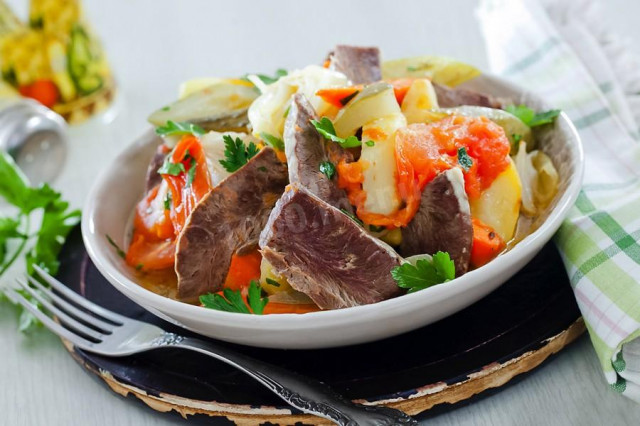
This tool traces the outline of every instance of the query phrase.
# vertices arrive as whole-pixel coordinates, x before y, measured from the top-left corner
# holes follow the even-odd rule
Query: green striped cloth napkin
[[[575,206],[555,237],[561,252],[580,308],[606,379],[614,390],[640,402],[640,332],[640,168],[640,149],[636,119],[640,114],[638,60],[627,52],[621,42],[602,28],[602,16],[591,1],[560,1],[540,3],[536,0],[482,0],[477,14],[485,38],[491,70],[539,94],[551,105],[562,109],[571,117],[582,138],[586,157],[584,186]]]

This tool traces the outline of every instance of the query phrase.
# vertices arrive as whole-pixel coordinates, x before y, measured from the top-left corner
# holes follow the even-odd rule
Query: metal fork
[[[192,350],[208,355],[238,369],[256,380],[293,407],[301,411],[331,420],[340,425],[416,425],[417,421],[401,411],[383,406],[368,406],[351,402],[340,395],[323,383],[271,364],[249,357],[216,343],[167,332],[157,326],[132,319],[106,309],[84,298],[36,266],[35,271],[52,289],[47,288],[33,277],[18,281],[21,287],[33,297],[51,316],[47,315],[19,293],[7,286],[3,290],[12,302],[21,304],[53,332],[83,350],[107,356],[124,356],[165,347],[174,347]]]

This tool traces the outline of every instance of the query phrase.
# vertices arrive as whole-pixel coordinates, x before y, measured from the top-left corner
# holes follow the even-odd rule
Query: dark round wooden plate
[[[499,388],[516,376],[530,371],[578,337],[585,329],[572,293],[563,264],[554,245],[550,243],[524,269],[493,293],[466,309],[434,324],[400,336],[368,344],[333,349],[298,351],[276,350],[230,345],[247,354],[326,382],[347,397],[360,402],[389,405],[414,415],[436,407],[439,411],[491,389]],[[231,421],[241,424],[295,424],[324,424],[322,419],[294,411],[256,382],[232,368],[203,355],[175,349],[164,349],[128,357],[108,358],[81,351],[67,344],[70,353],[86,369],[107,383],[112,390],[124,396],[133,395],[154,409],[223,423]],[[152,315],[122,295],[103,278],[88,258],[78,228],[70,236],[62,252],[59,279],[89,299],[122,314],[152,323],[178,333],[191,334]]]

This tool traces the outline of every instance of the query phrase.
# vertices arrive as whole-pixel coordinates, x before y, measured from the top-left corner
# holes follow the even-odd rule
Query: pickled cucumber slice
[[[414,78],[427,78],[436,83],[452,87],[456,86],[481,74],[479,70],[472,66],[451,58],[435,56],[420,56],[387,61],[382,63],[382,71],[383,79]]]
[[[77,25],[73,27],[70,35],[71,37],[68,50],[68,65],[69,73],[79,93],[86,95],[96,91],[103,86],[103,80],[98,71],[99,66],[91,48],[89,36],[81,26]]]

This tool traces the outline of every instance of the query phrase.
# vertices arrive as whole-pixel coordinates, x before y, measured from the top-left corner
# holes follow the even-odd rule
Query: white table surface
[[[86,13],[103,40],[120,85],[119,113],[109,126],[95,120],[71,129],[70,156],[61,177],[54,183],[75,205],[80,206],[97,173],[120,150],[147,128],[146,117],[151,111],[175,98],[178,84],[185,79],[202,76],[240,75],[250,71],[270,72],[279,67],[292,68],[320,61],[331,46],[338,42],[380,46],[386,58],[430,53],[458,57],[486,69],[484,45],[474,17],[475,0],[423,1],[259,1],[153,0],[103,1],[85,1]],[[25,336],[16,332],[17,322],[14,308],[0,303],[0,425],[111,425],[164,425],[186,423],[177,416],[158,414],[145,406],[117,396],[89,376],[69,357],[58,339],[44,330]],[[538,425],[609,425],[638,424],[640,406],[614,393],[606,385],[587,337],[583,337],[526,378],[494,395],[429,419],[425,424],[442,425]],[[639,54],[640,28],[636,23],[640,2],[609,0],[604,16],[615,23],[615,28],[637,42],[632,46]],[[26,0],[12,0],[8,2],[23,14],[26,9]]]

